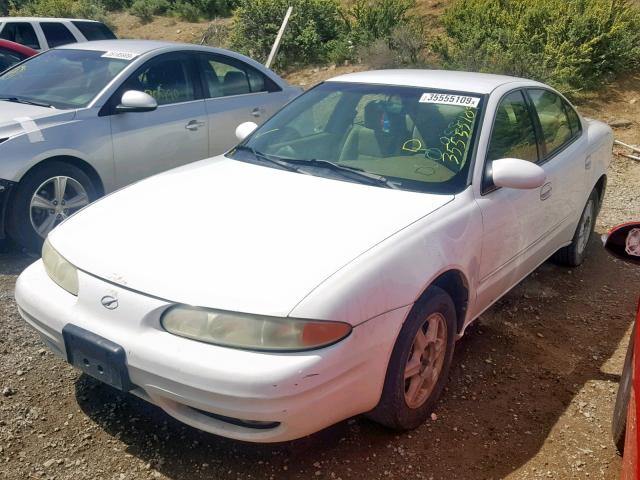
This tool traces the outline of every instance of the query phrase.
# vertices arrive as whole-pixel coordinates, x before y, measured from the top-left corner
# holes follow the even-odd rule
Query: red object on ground
[[[10,50],[26,57],[30,57],[36,55],[38,51],[20,44],[6,40],[0,39],[0,48]]]
[[[621,478],[623,480],[640,480],[640,464],[638,461],[638,452],[640,449],[640,429],[638,429],[638,420],[640,417],[640,402],[635,401],[640,393],[640,355],[636,354],[640,351],[640,330],[636,329],[633,364],[632,383],[631,395],[628,406],[626,435]],[[636,323],[640,322],[640,303],[639,301],[636,317]]]

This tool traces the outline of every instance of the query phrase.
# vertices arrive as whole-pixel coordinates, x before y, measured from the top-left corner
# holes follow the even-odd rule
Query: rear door
[[[286,102],[285,93],[273,81],[251,66],[237,59],[218,54],[211,54],[202,52],[197,54],[199,59],[199,69],[204,87],[206,109],[209,121],[209,152],[211,156],[223,153],[238,143],[235,134],[236,127],[244,122],[250,121],[261,124],[272,115]]]
[[[117,113],[112,109],[110,115],[117,183],[122,186],[162,171],[208,157],[209,138],[207,117],[200,83],[195,70],[195,64],[191,56],[182,52],[175,52],[160,55],[148,61],[126,80],[111,100],[114,105],[120,102],[123,93],[128,90],[144,91],[155,98],[159,106],[155,111],[143,112]]]
[[[548,208],[545,209],[546,221],[551,232],[550,240],[558,248],[571,239],[573,235],[576,221],[582,212],[586,198],[585,191],[585,174],[590,165],[586,153],[587,139],[582,133],[580,122],[572,108],[561,96],[552,91],[544,89],[528,89],[527,93],[538,121],[543,154],[543,167],[547,175],[547,188],[549,192]]]

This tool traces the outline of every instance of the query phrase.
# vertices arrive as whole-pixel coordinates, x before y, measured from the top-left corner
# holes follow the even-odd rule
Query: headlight
[[[52,247],[47,238],[43,244],[42,255],[42,260],[46,271],[49,276],[55,283],[68,292],[76,296],[78,295],[78,280],[77,269],[65,259]]]
[[[165,312],[161,320],[163,327],[172,334],[208,343],[235,348],[263,351],[297,351],[315,349],[333,344],[348,336],[351,331],[351,325],[342,322],[320,321],[254,315],[184,306],[176,306]]]

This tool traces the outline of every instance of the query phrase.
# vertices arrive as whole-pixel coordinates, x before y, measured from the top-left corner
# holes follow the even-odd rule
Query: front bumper
[[[126,365],[135,394],[157,405],[179,420],[194,427],[226,437],[253,442],[272,442],[292,440],[315,432],[344,419],[371,410],[379,401],[388,362],[394,342],[409,307],[398,309],[375,318],[355,328],[350,336],[333,346],[313,351],[285,354],[252,352],[215,346],[175,336],[162,329],[159,316],[172,304],[109,283],[79,271],[80,294],[77,298],[63,290],[49,279],[39,260],[26,269],[19,278],[16,287],[16,298],[22,317],[37,330],[51,350],[66,359],[62,329],[70,323],[123,346],[126,353]],[[108,310],[100,304],[105,294],[116,297],[120,303],[118,309]],[[263,422],[254,429],[247,421]]]
[[[15,182],[7,181],[9,180],[0,179],[0,240],[6,239],[6,220],[8,209],[8,202],[10,194],[15,185]]]

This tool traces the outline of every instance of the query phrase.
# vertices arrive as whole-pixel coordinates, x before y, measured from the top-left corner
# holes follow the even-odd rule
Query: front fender
[[[414,303],[432,283],[436,279],[447,270],[459,270],[469,282],[469,308],[475,301],[475,287],[478,276],[480,248],[482,236],[482,221],[470,188],[444,206],[403,229],[364,253],[327,279],[306,296],[289,314],[293,317],[345,321],[355,326],[382,314]]]

